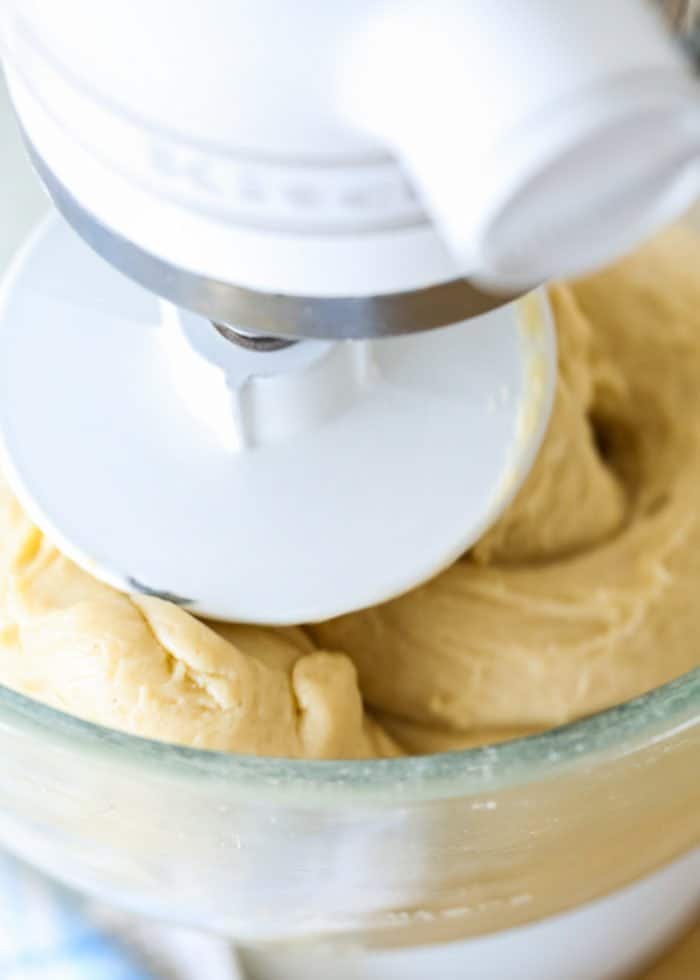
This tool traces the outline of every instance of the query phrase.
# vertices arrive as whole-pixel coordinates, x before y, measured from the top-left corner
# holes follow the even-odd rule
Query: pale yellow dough
[[[442,750],[512,737],[575,718],[634,696],[700,663],[700,529],[697,518],[700,469],[700,244],[691,233],[674,230],[608,271],[552,292],[560,349],[560,373],[553,417],[535,468],[506,514],[467,556],[426,586],[380,607],[302,629],[204,625],[174,605],[152,598],[129,598],[94,580],[58,553],[28,521],[5,486],[0,484],[0,683],[80,716],[135,733],[196,746],[269,755],[315,758],[366,757]]]
[[[317,758],[364,757],[396,753],[394,745],[364,713],[354,667],[346,656],[316,651],[301,629],[272,629],[232,625],[214,630],[170,603],[147,597],[128,597],[100,583],[65,558],[32,526],[3,484],[0,493],[0,579],[3,583],[0,625],[0,682],[76,715],[134,733],[194,746],[277,756]]]
[[[627,699],[664,682],[700,663],[700,530],[697,517],[700,486],[700,243],[692,233],[677,228],[611,269],[553,293],[560,348],[560,376],[553,418],[536,466],[507,513],[467,557],[421,589],[385,605],[312,628],[315,642],[346,651],[354,659],[366,702],[401,721],[386,726],[414,751],[463,744],[465,733],[483,741],[559,724]]]

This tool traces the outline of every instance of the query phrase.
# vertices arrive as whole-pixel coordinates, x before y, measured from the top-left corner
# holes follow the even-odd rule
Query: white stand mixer
[[[281,0],[123,0],[96,4],[81,0],[6,0],[0,10],[0,38],[10,90],[35,167],[63,216],[112,269],[56,219],[43,226],[19,257],[3,289],[0,313],[0,438],[6,472],[31,515],[73,559],[119,588],[163,595],[211,617],[273,623],[315,620],[382,601],[421,582],[455,559],[494,521],[524,478],[546,427],[555,376],[551,325],[543,296],[508,302],[545,280],[602,264],[684,210],[700,188],[700,102],[689,69],[642,0],[472,0],[361,0],[294,4]]]

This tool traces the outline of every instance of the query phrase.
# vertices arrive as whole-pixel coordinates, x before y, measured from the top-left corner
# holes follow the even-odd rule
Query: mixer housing
[[[535,3],[365,0],[341,3],[205,0],[194,6],[157,0],[96,4],[73,0],[47,5],[37,0],[7,0],[0,15],[0,30],[11,93],[38,168],[53,198],[77,231],[110,262],[157,294],[218,321],[287,336],[370,337],[422,330],[478,315],[542,281],[602,263],[683,209],[697,188],[698,123],[695,91],[686,68],[642,0],[616,2],[614,33],[606,0],[539,0]]]

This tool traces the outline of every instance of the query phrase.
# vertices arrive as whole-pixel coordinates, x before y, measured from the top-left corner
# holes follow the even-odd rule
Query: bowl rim
[[[232,793],[253,794],[302,805],[342,802],[348,798],[368,804],[423,801],[487,795],[511,786],[554,778],[574,768],[589,768],[666,741],[685,730],[700,724],[700,666],[673,680],[635,698],[573,722],[538,733],[494,744],[433,754],[380,759],[334,760],[307,760],[248,755],[168,743],[111,728],[72,715],[0,685],[0,734],[41,741],[43,751],[85,755],[97,764],[111,764],[150,771],[168,779],[195,781],[199,784],[225,784]]]

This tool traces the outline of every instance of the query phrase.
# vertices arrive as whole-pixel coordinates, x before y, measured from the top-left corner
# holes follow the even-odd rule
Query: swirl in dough
[[[700,662],[697,644],[700,631],[700,531],[697,518],[700,477],[700,243],[692,233],[676,228],[605,272],[551,291],[559,339],[559,378],[552,421],[534,468],[509,510],[465,558],[425,586],[387,604],[311,628],[316,643],[346,651],[355,661],[365,701],[384,714],[385,725],[410,751],[427,751],[501,738],[560,724],[633,697],[686,671]]]

